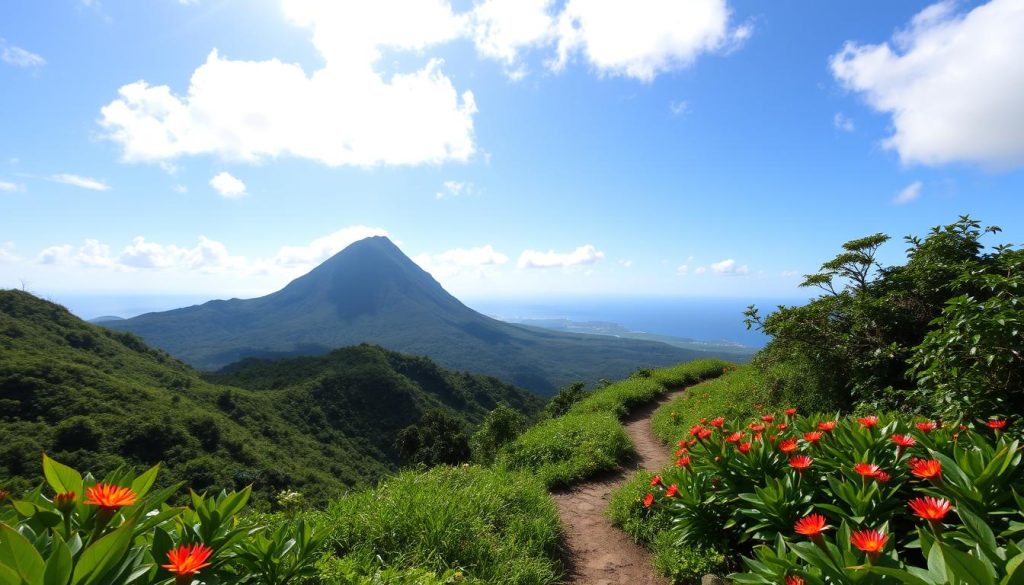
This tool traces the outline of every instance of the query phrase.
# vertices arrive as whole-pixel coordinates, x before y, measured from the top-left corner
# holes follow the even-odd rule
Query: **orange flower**
[[[865,463],[858,463],[853,466],[854,471],[863,477],[875,477],[881,470],[879,466],[875,464]]]
[[[784,585],[805,585],[804,579],[798,576],[791,575],[787,576]]]
[[[942,468],[941,463],[937,460],[918,460],[913,462],[911,470],[913,475],[926,479],[931,479],[941,477]]]
[[[823,433],[819,431],[808,432],[803,435],[804,439],[809,442],[814,443],[818,442],[822,437]]]
[[[691,464],[691,457],[687,456],[677,460],[675,464],[678,467],[689,467]]]
[[[735,432],[726,437],[725,441],[731,443],[738,442],[742,439],[743,435],[741,432]]]
[[[1003,429],[1007,423],[1006,419],[990,419],[986,421],[986,425],[990,428],[995,430],[996,429]]]
[[[738,445],[737,448],[741,453],[745,454],[749,452],[751,448],[752,444],[750,442],[746,442]]]
[[[667,489],[665,493],[666,497],[674,497],[678,492],[678,488],[677,484],[671,484]]]
[[[856,420],[865,428],[871,428],[877,425],[880,419],[876,416],[872,415],[859,418]]]
[[[676,450],[674,454],[676,457],[680,457],[684,455],[689,450],[686,448],[681,448],[677,450]]]
[[[764,424],[757,423],[754,423],[750,424],[750,429],[756,432],[764,431],[766,427]]]
[[[774,415],[768,414],[769,415],[765,415],[761,416],[761,420],[764,422],[768,423],[773,421],[774,419]]]
[[[934,422],[919,422],[915,425],[918,430],[927,433],[938,428],[938,423]]]
[[[875,476],[875,480],[880,483],[888,483],[891,479],[891,475],[883,471],[879,471]]]
[[[698,433],[697,437],[702,440],[708,438],[712,435],[712,431],[707,429],[703,429]]]
[[[662,483],[662,479],[660,475],[656,475],[651,479],[650,484],[650,486],[654,486],[661,485]]]
[[[908,447],[912,446],[916,444],[916,440],[912,436],[908,435],[895,434],[890,437],[890,439],[892,442],[901,447]]]
[[[5,490],[0,490],[0,503],[3,503],[9,496],[10,494],[11,493]]]
[[[724,417],[718,417],[710,421],[710,425],[719,428],[723,427],[725,421]]]
[[[643,501],[643,506],[646,508],[650,508],[654,501],[654,495],[651,493],[647,493]]]
[[[182,545],[175,549],[168,551],[167,555],[169,563],[160,566],[179,576],[190,576],[195,574],[201,569],[210,565],[212,563],[206,562],[212,553],[212,549],[202,544],[195,544],[191,546]]]
[[[818,430],[823,431],[832,431],[837,425],[837,421],[833,420],[831,421],[825,421],[817,424],[816,426]]]
[[[851,536],[851,542],[855,547],[864,552],[877,554],[883,550],[888,540],[888,534],[878,530],[873,529],[854,532]]]
[[[788,428],[789,426],[788,424],[784,423],[780,423],[776,425],[776,428],[779,430],[784,430]]]
[[[805,536],[814,537],[819,535],[828,528],[825,517],[820,514],[811,514],[800,519],[795,523],[794,528],[795,532]]]
[[[695,425],[689,430],[689,434],[692,436],[697,436],[704,429],[699,425]]]
[[[806,455],[797,455],[789,459],[789,464],[792,468],[802,472],[810,467],[813,462],[812,458]]]
[[[795,438],[790,438],[780,442],[778,446],[779,450],[784,453],[791,453],[797,450],[797,442]]]
[[[109,484],[105,484],[99,483],[85,490],[87,498],[83,503],[87,505],[95,505],[105,510],[114,510],[122,507],[134,505],[136,499],[136,495],[130,488]]]
[[[54,495],[53,502],[54,506],[59,510],[65,513],[69,512],[74,507],[77,500],[77,493],[73,492],[65,492]]]
[[[945,499],[930,497],[920,497],[908,501],[909,506],[918,516],[931,522],[936,522],[941,521],[950,510],[951,502]]]
[[[788,408],[785,410],[785,414],[791,416],[795,415],[797,413],[797,409],[795,408]]]

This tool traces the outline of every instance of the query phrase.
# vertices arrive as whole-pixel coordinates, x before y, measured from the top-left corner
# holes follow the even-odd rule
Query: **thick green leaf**
[[[948,570],[954,575],[958,581],[962,581],[972,585],[994,585],[995,581],[994,571],[990,563],[981,559],[969,555],[940,542],[935,547],[940,550]]]
[[[70,550],[59,534],[54,533],[51,548],[50,556],[46,563],[44,582],[45,585],[67,585],[72,573],[73,567],[72,556]]]
[[[139,499],[145,496],[155,481],[161,465],[157,464],[135,479],[132,483],[131,488],[136,494]]]
[[[42,557],[29,540],[12,528],[4,524],[0,524],[0,563],[13,571],[25,582],[32,584],[41,583],[45,569],[45,563]]]
[[[84,550],[75,568],[72,581],[72,585],[90,585],[99,581],[109,571],[120,563],[131,542],[134,524],[129,522],[100,539]]]
[[[57,493],[75,492],[79,497],[83,496],[83,480],[81,475],[77,471],[50,458],[45,454],[43,454],[43,469],[45,477],[51,488]]]

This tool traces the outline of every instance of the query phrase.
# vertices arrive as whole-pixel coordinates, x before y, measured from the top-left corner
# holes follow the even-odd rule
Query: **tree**
[[[473,459],[479,463],[488,464],[492,463],[500,448],[513,440],[527,428],[527,419],[523,414],[506,405],[502,404],[490,411],[471,438],[470,443]]]
[[[419,424],[409,426],[399,432],[396,439],[396,447],[402,460],[407,463],[431,466],[446,464],[452,465],[466,461],[471,457],[468,439],[463,429],[463,422],[442,410],[431,410],[424,414]]]

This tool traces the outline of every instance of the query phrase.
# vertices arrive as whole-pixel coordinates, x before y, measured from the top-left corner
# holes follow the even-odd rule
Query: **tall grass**
[[[594,391],[583,400],[572,407],[569,413],[610,412],[621,418],[636,406],[652,401],[658,396],[668,391],[684,387],[719,375],[733,366],[728,362],[716,359],[701,359],[666,368],[639,371],[629,378]]]
[[[546,492],[545,485],[532,475],[476,466],[437,467],[425,472],[403,472],[389,478],[373,489],[347,495],[331,504],[327,514],[336,527],[333,539],[335,558],[322,564],[322,574],[329,582],[446,583],[452,580],[470,584],[548,585],[560,580],[559,543],[560,531],[556,509]]]

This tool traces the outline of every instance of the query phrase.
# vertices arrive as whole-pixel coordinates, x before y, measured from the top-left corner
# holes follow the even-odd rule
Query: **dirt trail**
[[[651,432],[650,417],[659,406],[681,395],[686,390],[678,390],[664,395],[654,402],[639,408],[623,421],[636,449],[636,455],[620,469],[566,491],[553,494],[566,535],[566,585],[669,585],[670,581],[655,574],[647,550],[633,542],[628,535],[613,526],[604,515],[611,492],[623,483],[638,469],[660,470],[670,462],[668,448]]]

